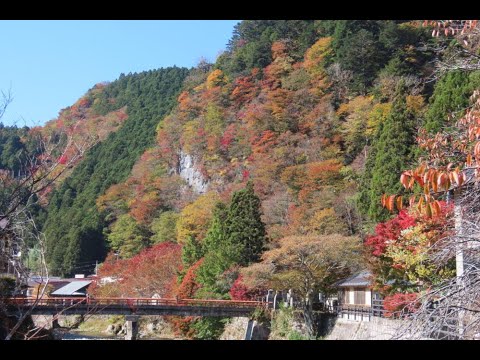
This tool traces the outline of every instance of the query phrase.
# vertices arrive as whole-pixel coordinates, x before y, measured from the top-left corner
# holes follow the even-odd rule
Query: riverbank
[[[52,329],[55,339],[62,340],[75,340],[79,339],[88,340],[123,340],[125,336],[125,320],[124,316],[114,316],[94,315],[79,321],[78,317],[68,316],[60,316],[58,321],[61,328]],[[174,333],[169,323],[159,316],[148,316],[140,318],[139,325],[138,339],[159,340],[170,340],[179,339]]]

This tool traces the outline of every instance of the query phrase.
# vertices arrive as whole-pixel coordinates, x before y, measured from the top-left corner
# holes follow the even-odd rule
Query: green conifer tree
[[[212,221],[203,243],[203,252],[205,256],[204,262],[198,271],[198,281],[204,285],[205,289],[208,293],[216,291],[215,286],[216,278],[236,262],[234,250],[231,245],[227,242],[225,225],[227,214],[227,208],[225,204],[221,203],[217,203],[214,209]]]
[[[260,200],[254,191],[252,182],[249,181],[244,189],[234,193],[228,212],[225,225],[227,242],[234,248],[237,258],[237,263],[242,266],[246,266],[252,262],[258,261],[262,252],[265,242],[266,233],[264,224],[261,219]]]
[[[407,110],[404,84],[401,82],[398,87],[391,112],[383,124],[380,125],[377,131],[368,160],[366,164],[366,169],[362,179],[362,185],[359,197],[359,207],[364,214],[367,214],[370,219],[378,222],[387,219],[389,214],[386,210],[382,208],[380,199],[383,194],[398,194],[402,192],[402,187],[399,181],[399,174],[404,170],[408,168],[415,155],[415,120],[413,114]]]
[[[448,123],[447,119],[449,114],[453,112],[463,111],[468,106],[468,99],[471,93],[469,78],[467,73],[460,71],[453,71],[448,73],[443,77],[439,81],[436,85],[434,92],[431,98],[431,104],[427,112],[424,126],[426,130],[433,133],[441,130]]]
[[[204,256],[205,250],[201,243],[193,236],[189,235],[186,239],[185,243],[183,244],[182,251],[182,261],[187,269]]]

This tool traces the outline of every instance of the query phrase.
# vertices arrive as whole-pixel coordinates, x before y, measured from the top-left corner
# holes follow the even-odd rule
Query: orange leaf
[[[474,148],[474,154],[477,158],[480,154],[480,142],[477,142]]]
[[[432,205],[433,210],[435,215],[439,215],[441,212],[441,208],[440,204],[438,200],[436,200]]]
[[[424,194],[427,195],[430,193],[430,190],[427,182],[424,187]]]
[[[420,211],[422,208],[424,202],[424,198],[422,197],[420,197],[418,202],[417,205],[417,209]]]
[[[438,172],[436,171],[434,172],[433,173],[430,181],[430,185],[433,191],[436,192],[438,191]]]
[[[453,179],[458,186],[460,186],[459,174],[458,173],[456,169],[454,172],[453,170],[452,174],[451,172]]]
[[[399,211],[402,210],[403,207],[402,196],[398,196],[396,200],[396,204],[397,208]]]
[[[448,189],[449,187],[449,182],[448,175],[444,173],[440,173],[438,177],[437,183],[440,188]]]
[[[413,177],[411,177],[409,182],[408,187],[410,189],[412,189],[415,181],[415,178]]]
[[[390,211],[393,211],[394,207],[395,195],[392,195],[388,197],[387,205],[387,209]]]
[[[471,154],[468,154],[466,158],[466,164],[467,166],[471,166],[472,164],[472,158]]]
[[[431,218],[432,216],[432,208],[430,203],[428,203],[425,205],[425,209],[427,217]]]
[[[409,200],[409,206],[412,207],[414,206],[416,200],[416,196],[414,195],[412,195]]]
[[[422,187],[424,186],[424,183],[422,177],[418,176],[419,175],[414,175],[414,177],[418,184]]]
[[[383,194],[381,198],[381,201],[382,207],[386,207],[386,203],[387,195],[385,194]]]
[[[429,170],[424,174],[423,179],[423,183],[426,184],[428,182],[430,173],[430,170]]]

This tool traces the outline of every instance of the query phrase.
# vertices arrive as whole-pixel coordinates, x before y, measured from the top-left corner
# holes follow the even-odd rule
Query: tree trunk
[[[316,333],[315,328],[315,324],[313,314],[313,310],[312,306],[313,300],[313,294],[309,294],[305,299],[305,303],[303,309],[303,315],[305,323],[308,336],[310,339],[315,338]]]

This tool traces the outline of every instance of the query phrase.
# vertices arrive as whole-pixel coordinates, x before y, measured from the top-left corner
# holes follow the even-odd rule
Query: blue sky
[[[189,67],[194,66],[202,56],[213,62],[219,53],[225,49],[234,26],[239,20],[204,20],[108,21],[7,21],[1,20],[0,31],[2,38],[0,61],[0,90],[6,91],[11,88],[14,99],[1,121],[6,125],[40,125],[56,117],[61,109],[71,105],[96,83],[104,81],[113,81],[122,73],[136,72],[175,65]]]

